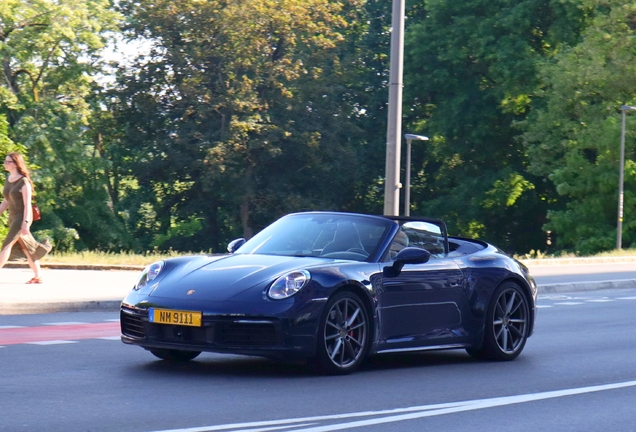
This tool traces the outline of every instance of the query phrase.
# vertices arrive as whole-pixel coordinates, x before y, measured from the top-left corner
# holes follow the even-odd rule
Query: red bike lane
[[[51,325],[28,327],[0,328],[0,346],[34,343],[56,341],[74,341],[87,339],[106,338],[116,337],[120,335],[120,322],[103,322],[101,323],[83,323],[71,324]]]

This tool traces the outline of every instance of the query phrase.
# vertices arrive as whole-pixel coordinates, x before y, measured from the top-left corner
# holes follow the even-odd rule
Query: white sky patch
[[[125,40],[121,34],[112,35],[111,40],[102,51],[101,54],[103,61],[107,63],[114,62],[126,67],[131,66],[136,59],[141,56],[145,56],[149,55],[152,47],[152,40],[141,38],[129,41]],[[95,80],[103,85],[112,84],[115,80],[115,69],[107,67],[105,73],[95,76]]]

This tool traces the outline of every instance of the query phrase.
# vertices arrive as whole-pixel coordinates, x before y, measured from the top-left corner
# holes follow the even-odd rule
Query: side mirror
[[[413,247],[407,247],[398,253],[392,265],[383,268],[383,273],[385,277],[397,277],[405,264],[422,264],[428,262],[430,259],[431,255],[429,251],[421,248]]]
[[[244,238],[239,238],[230,242],[227,247],[228,252],[233,254],[235,252],[242,246],[247,242]]]

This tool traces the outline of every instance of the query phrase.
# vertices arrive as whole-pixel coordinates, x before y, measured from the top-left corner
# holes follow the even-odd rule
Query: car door
[[[396,350],[457,343],[466,335],[463,329],[462,318],[467,315],[467,298],[463,288],[464,282],[463,273],[454,260],[447,258],[443,246],[443,232],[428,224],[406,222],[394,239],[399,242],[399,247],[417,247],[427,249],[431,254],[431,260],[422,264],[405,264],[398,275],[383,275],[378,298],[379,306],[379,342],[385,346],[381,350]],[[391,247],[392,254],[395,248]]]
[[[415,347],[422,345],[433,345],[445,343],[457,336],[462,336],[462,315],[467,304],[462,285],[463,276],[461,271],[453,260],[446,258],[433,258],[428,263],[412,265],[406,264],[399,275],[395,277],[383,277],[379,299],[380,327],[380,340],[394,348]]]

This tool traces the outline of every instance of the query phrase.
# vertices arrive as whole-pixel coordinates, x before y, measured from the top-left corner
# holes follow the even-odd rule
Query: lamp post
[[[617,240],[616,247],[619,251],[622,247],[622,233],[624,193],[624,170],[625,148],[626,111],[636,110],[635,106],[621,105],[622,117],[621,141],[620,150],[619,184],[618,209],[617,234]]]
[[[388,115],[385,175],[384,206],[384,214],[397,216],[399,212],[399,192],[401,186],[399,182],[400,166],[400,158],[402,103],[404,40],[404,28],[405,0],[393,0],[390,58]]]
[[[406,183],[405,189],[405,193],[404,216],[410,216],[410,187],[411,165],[411,142],[414,140],[419,140],[426,141],[430,139],[425,136],[410,134],[406,134],[405,136],[407,143],[407,153],[405,181]]]

